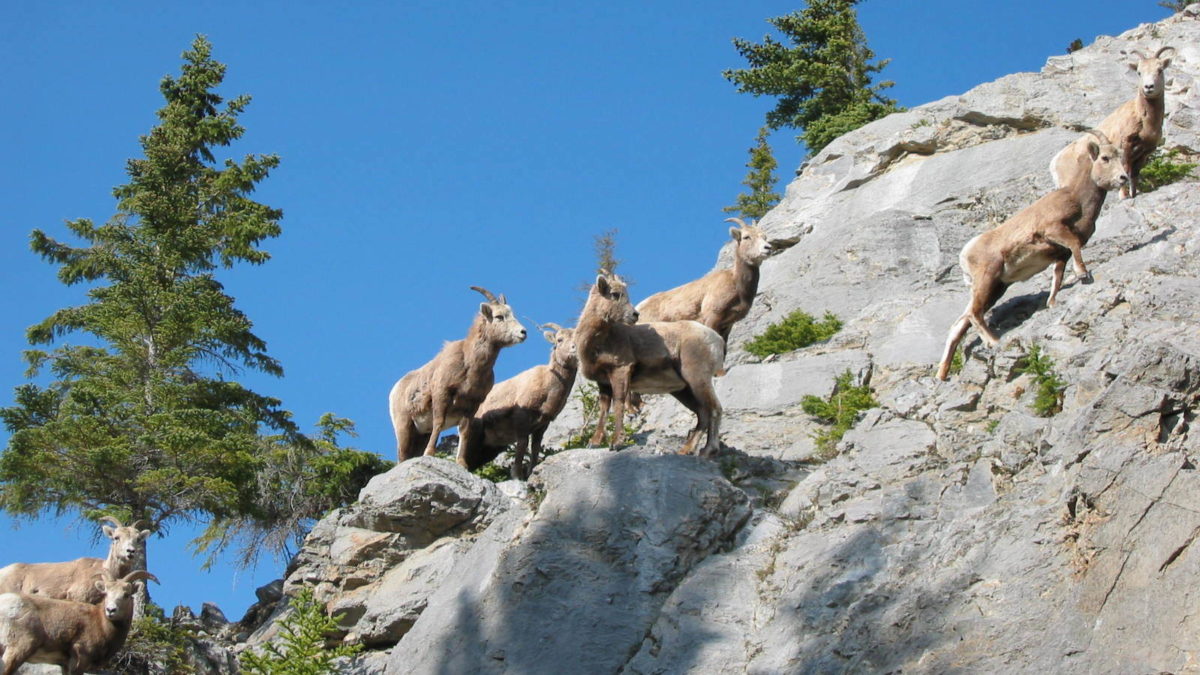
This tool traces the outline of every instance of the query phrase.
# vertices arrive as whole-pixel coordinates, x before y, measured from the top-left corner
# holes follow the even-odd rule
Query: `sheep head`
[[[588,300],[584,310],[585,315],[591,313],[606,322],[631,325],[637,322],[639,314],[630,301],[627,289],[627,284],[616,274],[603,273],[597,276],[596,281],[590,290]]]
[[[110,557],[123,564],[130,563],[137,551],[137,544],[145,539],[151,534],[151,530],[139,530],[138,528],[143,522],[139,520],[128,526],[123,526],[119,520],[111,516],[106,516],[100,519],[113,524],[101,526],[103,533],[112,540],[110,547]]]
[[[489,301],[480,305],[480,313],[482,321],[482,332],[490,342],[504,346],[510,346],[520,343],[526,338],[527,332],[524,327],[516,318],[503,293],[498,298],[489,291],[481,287],[471,286],[470,288],[484,295]]]
[[[1139,90],[1146,99],[1156,99],[1162,97],[1165,89],[1164,76],[1164,71],[1171,61],[1170,55],[1174,54],[1175,48],[1166,46],[1159,49],[1153,57],[1146,56],[1136,50],[1130,52],[1138,57],[1137,61],[1130,62],[1129,67],[1138,74]],[[1163,58],[1164,53],[1170,52],[1167,58]]]
[[[1095,138],[1088,142],[1087,148],[1092,161],[1090,174],[1093,182],[1104,190],[1113,190],[1129,183],[1129,177],[1125,169],[1122,153],[1120,149],[1111,143],[1104,133],[1090,128],[1087,132]]]
[[[158,584],[158,579],[152,574],[143,570],[136,570],[118,579],[106,576],[95,582],[95,587],[104,593],[104,598],[102,602],[104,614],[112,622],[127,622],[132,619],[134,604],[134,597],[138,590],[137,582],[143,580],[151,580]]]
[[[737,257],[742,260],[752,265],[758,265],[771,254],[772,250],[763,230],[752,222],[748,225],[738,218],[727,218],[726,222],[736,223],[739,227],[729,228],[730,235],[737,244]]]
[[[542,335],[553,345],[552,354],[552,361],[557,364],[566,368],[573,368],[577,366],[577,349],[574,342],[574,330],[569,328],[563,328],[553,323],[548,323],[543,326],[552,330],[544,330]]]

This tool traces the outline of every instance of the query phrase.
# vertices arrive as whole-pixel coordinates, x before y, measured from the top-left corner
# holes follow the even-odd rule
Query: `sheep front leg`
[[[608,415],[611,403],[612,391],[609,385],[598,384],[598,417],[595,430],[587,445],[592,448],[599,447],[603,444],[606,432],[607,422]]]
[[[1052,284],[1048,300],[1046,305],[1051,308],[1055,306],[1057,293],[1061,288],[1066,265],[1066,261],[1062,260],[1055,263],[1053,271]]]
[[[431,425],[431,432],[423,454],[426,456],[433,456],[436,452],[436,446],[440,434],[446,427],[446,419],[450,401],[453,394],[448,391],[444,397],[434,396],[432,404]],[[461,452],[464,446],[461,437],[459,447]]]
[[[1083,261],[1081,248],[1083,244],[1076,233],[1068,227],[1061,223],[1056,223],[1044,233],[1046,240],[1070,250],[1075,273],[1080,282],[1084,284],[1091,284],[1093,280]]]
[[[467,455],[468,451],[472,446],[474,430],[471,421],[471,417],[467,415],[458,426],[459,434],[459,441],[456,456],[456,462],[464,468],[470,470],[467,459]]]
[[[526,479],[539,462],[542,451],[542,440],[547,427],[540,427],[532,431],[531,436],[531,441],[530,454],[528,462],[528,469],[526,472]]]
[[[512,467],[512,474],[514,478],[524,481],[528,479],[528,473],[525,469],[525,459],[529,442],[528,436],[521,434],[518,438],[514,452]]]
[[[611,449],[615,451],[619,450],[624,439],[624,421],[625,405],[632,373],[632,367],[627,367],[615,371],[610,379],[610,384],[612,388],[613,412],[614,428],[611,443]]]

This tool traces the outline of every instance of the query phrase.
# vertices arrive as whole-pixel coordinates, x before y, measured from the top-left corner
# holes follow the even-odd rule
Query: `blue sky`
[[[101,223],[113,214],[112,188],[125,182],[124,161],[139,154],[138,137],[154,126],[162,75],[178,73],[181,54],[198,32],[210,37],[216,59],[229,65],[222,95],[252,94],[253,102],[241,119],[248,132],[232,154],[277,153],[283,162],[255,196],[285,212],[282,236],[264,246],[275,257],[264,266],[238,268],[222,278],[287,372],[282,380],[250,374],[241,379],[262,393],[278,396],[305,426],[328,410],[357,421],[360,437],[351,444],[395,458],[385,396],[394,381],[434,356],[443,341],[462,338],[482,298],[467,288],[479,284],[506,296],[531,330],[535,321],[572,324],[581,302],[576,286],[592,277],[594,235],[618,227],[618,254],[639,298],[707,273],[729,229],[721,210],[741,189],[748,149],[772,101],[736,94],[720,72],[743,65],[729,41],[736,36],[759,40],[770,29],[764,19],[798,9],[800,2],[568,2],[462,1],[319,3],[214,1],[174,3],[126,2],[5,3],[0,10],[0,45],[5,103],[0,108],[1,185],[0,238],[0,405],[10,405],[12,388],[23,382],[24,329],[59,308],[83,302],[82,290],[60,286],[54,268],[28,252],[28,234],[34,227],[65,238],[64,220],[85,217]],[[1010,73],[1038,69],[1077,36],[1086,42],[1168,16],[1153,0],[866,1],[858,13],[876,56],[893,59],[882,76],[897,82],[890,94],[905,106],[919,105]],[[251,602],[254,588],[280,575],[283,564],[265,560],[255,570],[237,571],[223,563],[206,573],[185,550],[193,531],[177,526],[168,537],[150,541],[150,566],[163,582],[151,592],[164,607],[215,601],[235,620]],[[0,516],[0,564],[104,555],[104,547],[70,520],[42,519],[17,528]],[[549,345],[536,336],[500,354],[498,380],[546,360]],[[804,154],[786,130],[772,137],[783,188]]]

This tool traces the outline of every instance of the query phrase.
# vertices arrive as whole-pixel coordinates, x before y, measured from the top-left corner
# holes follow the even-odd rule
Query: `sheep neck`
[[[585,376],[594,379],[596,368],[600,365],[594,362],[605,345],[611,341],[611,335],[613,331],[613,323],[605,319],[594,307],[591,297],[583,311],[577,323],[575,337],[579,361],[584,370]]]
[[[467,377],[470,378],[481,372],[491,372],[498,358],[500,345],[490,337],[484,327],[485,318],[479,317],[473,323],[464,343],[464,366],[467,372]]]
[[[1092,180],[1089,172],[1081,172],[1074,184],[1068,188],[1074,199],[1079,206],[1079,217],[1074,224],[1077,231],[1085,242],[1095,230],[1095,222],[1107,196],[1107,190],[1103,189]]]
[[[758,265],[752,264],[745,260],[740,256],[736,256],[734,267],[734,276],[735,288],[740,302],[748,306],[752,303],[757,291],[760,278],[760,269]]]

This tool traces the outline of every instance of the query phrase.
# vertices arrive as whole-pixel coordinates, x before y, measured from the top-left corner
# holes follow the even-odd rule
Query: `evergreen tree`
[[[839,135],[900,109],[893,100],[884,96],[881,92],[894,84],[887,81],[872,85],[872,75],[881,71],[889,61],[872,62],[874,54],[868,47],[854,8],[859,0],[809,0],[807,8],[767,20],[791,43],[791,47],[767,34],[760,45],[741,38],[733,39],[734,46],[749,64],[749,68],[725,70],[724,76],[734,84],[739,92],[778,97],[777,105],[766,115],[767,127],[773,130],[789,127],[804,130],[799,138],[813,155]]]
[[[1192,4],[1197,0],[1164,0],[1157,3],[1159,6],[1171,10],[1174,14],[1181,11],[1191,4]]]
[[[749,188],[749,192],[738,193],[734,204],[723,208],[725,212],[739,213],[745,218],[760,219],[780,201],[780,195],[772,191],[777,181],[774,171],[777,167],[777,162],[767,141],[769,131],[768,127],[761,127],[755,145],[749,150],[750,160],[746,165],[750,170],[742,184]]]
[[[0,419],[12,434],[0,460],[0,509],[32,519],[46,510],[93,517],[111,513],[125,522],[141,520],[155,531],[174,521],[206,520],[216,526],[248,517],[268,525],[273,514],[262,504],[258,476],[276,456],[279,444],[300,448],[311,457],[330,456],[357,466],[366,454],[320,446],[301,434],[280,401],[257,393],[230,379],[246,369],[281,376],[282,369],[214,274],[241,261],[259,265],[269,259],[260,242],[280,234],[281,211],[252,200],[249,195],[280,161],[275,155],[253,155],[217,162],[214,151],[243,137],[238,118],[250,101],[246,95],[225,102],[214,90],[223,81],[225,66],[212,59],[210,42],[199,36],[186,53],[180,77],[165,76],[159,88],[167,103],[157,113],[159,122],[141,141],[144,157],[127,162],[129,182],[114,189],[118,212],[103,226],[84,218],[66,224],[83,245],[66,244],[37,229],[31,234],[32,249],[57,267],[60,282],[88,288],[86,304],[62,309],[28,329],[30,379],[46,373],[49,384],[26,383],[16,388],[14,405],[0,410]],[[82,337],[78,344],[61,343],[69,335]]]

